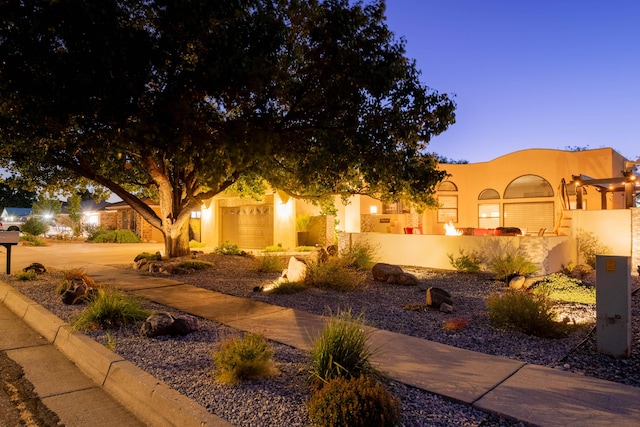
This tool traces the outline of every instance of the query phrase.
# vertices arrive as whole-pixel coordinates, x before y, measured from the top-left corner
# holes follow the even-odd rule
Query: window
[[[405,205],[401,202],[396,202],[398,203],[393,203],[383,204],[382,213],[385,214],[397,214],[406,213],[410,212],[409,208],[404,206]]]
[[[503,223],[505,227],[512,227],[525,228],[529,230],[538,230],[544,228],[548,230],[553,230],[554,226],[554,202],[549,202],[513,203],[505,203],[503,207],[504,209],[504,218]]]
[[[492,189],[485,189],[479,194],[478,199],[480,200],[499,199],[500,197],[499,193],[496,190]]]
[[[457,213],[458,211],[458,197],[454,195],[452,196],[444,196],[440,195],[442,196],[438,196],[439,207],[438,212],[438,223],[446,223],[450,221],[457,223],[458,217]]]
[[[453,182],[449,181],[444,181],[438,186],[438,190],[436,191],[458,191],[458,189],[456,185]]]
[[[478,220],[479,228],[486,228],[491,229],[496,228],[500,226],[500,203],[487,203],[485,204],[479,204],[478,209]]]
[[[525,198],[548,197],[553,197],[554,193],[552,188],[548,181],[541,177],[536,175],[524,175],[513,180],[507,187],[504,194],[504,199],[515,198]]]

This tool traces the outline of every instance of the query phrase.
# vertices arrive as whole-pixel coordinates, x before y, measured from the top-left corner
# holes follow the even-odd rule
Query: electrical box
[[[631,298],[630,257],[624,256],[596,255],[596,340],[598,352],[616,357],[629,357],[631,349]]]

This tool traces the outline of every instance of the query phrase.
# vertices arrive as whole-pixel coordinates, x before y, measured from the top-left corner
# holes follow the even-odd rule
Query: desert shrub
[[[311,385],[315,388],[322,388],[329,380],[340,377],[355,378],[361,375],[382,376],[381,372],[371,364],[370,360],[373,354],[367,345],[367,341],[371,333],[365,329],[362,316],[354,317],[350,311],[342,311],[330,317],[320,336],[314,341],[311,352],[310,374],[309,378]]]
[[[308,271],[304,282],[309,286],[324,289],[331,289],[341,291],[351,291],[360,287],[366,278],[366,273],[351,267],[351,261],[345,258],[333,257],[325,262],[309,263]]]
[[[278,370],[272,360],[273,350],[261,334],[246,333],[243,337],[234,337],[223,340],[212,354],[213,363],[215,368],[213,374],[216,381],[223,384],[232,384],[244,380],[251,380],[258,379],[277,374]]]
[[[503,240],[499,238],[488,238],[483,240],[481,252],[482,260],[486,265],[488,270],[494,274],[498,280],[504,280],[514,275],[519,275],[526,276],[537,271],[537,267],[528,258],[522,249],[515,246],[511,240]]]
[[[228,241],[221,243],[214,249],[214,253],[222,255],[240,255],[242,252],[237,244]]]
[[[301,292],[307,289],[307,287],[304,283],[296,282],[281,281],[276,283],[267,290],[267,292],[275,294],[292,294],[296,293]]]
[[[553,303],[543,295],[539,295],[510,289],[505,294],[499,295],[493,295],[488,298],[487,303],[489,317],[493,325],[497,327],[507,327],[531,335],[542,337],[556,337],[561,333],[560,328],[560,324],[554,321],[555,315],[553,308]]]
[[[136,321],[144,320],[152,313],[142,307],[139,300],[116,290],[106,289],[103,288],[98,290],[97,295],[89,301],[86,309],[73,319],[72,324],[74,330],[80,330],[90,328],[115,328],[132,323]]]
[[[400,414],[400,401],[396,398],[378,382],[365,376],[350,379],[338,378],[330,380],[322,389],[317,391],[312,395],[307,404],[310,419],[315,426],[381,427],[394,426],[398,423]]]
[[[115,230],[97,229],[94,233],[89,236],[87,240],[94,243],[140,243],[141,241],[139,237],[133,232],[129,230]]]
[[[347,260],[349,266],[353,267],[360,270],[369,270],[373,264],[377,251],[377,247],[366,241],[358,241],[341,252],[341,256]]]
[[[49,225],[38,217],[34,216],[28,219],[22,224],[21,231],[25,233],[29,234],[33,236],[39,236],[45,234],[49,229]]]
[[[186,260],[179,263],[177,267],[187,270],[205,270],[213,268],[214,264],[206,261],[198,260],[190,259],[192,260]]]
[[[265,255],[263,256],[256,256],[253,262],[253,270],[263,273],[274,273],[283,271],[286,266],[286,260],[279,256],[269,255]]]
[[[457,271],[462,272],[475,273],[480,271],[481,267],[482,259],[479,254],[475,251],[471,251],[470,253],[465,253],[463,248],[459,248],[459,256],[455,257],[453,254],[447,254],[451,265]]]
[[[21,271],[15,274],[15,278],[20,281],[28,281],[35,280],[37,277],[37,273],[33,270],[29,270],[25,271]]]
[[[581,280],[573,278],[561,273],[554,273],[535,283],[532,288],[533,293],[545,296],[553,300],[567,302],[571,302],[587,304],[596,304],[596,292],[595,287],[584,284]]]
[[[94,288],[98,286],[93,279],[87,275],[85,270],[81,268],[76,268],[74,269],[66,270],[62,272],[62,279],[60,284],[56,288],[56,292],[61,295],[71,286],[73,280],[76,279],[81,280],[89,286]]]
[[[28,246],[46,246],[46,242],[43,238],[29,234],[23,233],[20,237],[20,241],[24,244]]]
[[[576,234],[576,238],[578,247],[578,253],[582,258],[584,263],[594,268],[596,267],[596,255],[601,254],[608,254],[612,253],[612,249],[609,247],[601,243],[594,233],[580,229]]]

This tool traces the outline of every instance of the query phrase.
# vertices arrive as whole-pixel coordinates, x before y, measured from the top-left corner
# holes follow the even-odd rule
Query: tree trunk
[[[165,235],[165,256],[171,258],[176,257],[185,256],[190,254],[189,239],[189,225],[188,221],[184,221],[181,225],[173,224],[168,227],[168,231]]]

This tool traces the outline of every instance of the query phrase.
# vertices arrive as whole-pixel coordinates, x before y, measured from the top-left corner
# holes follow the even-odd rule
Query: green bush
[[[205,270],[213,268],[214,264],[210,262],[199,260],[186,260],[179,263],[177,267],[187,270]]]
[[[45,234],[49,229],[49,225],[38,217],[29,217],[22,225],[21,230],[24,234],[25,233],[29,234],[33,236],[39,236]]]
[[[214,249],[214,253],[222,255],[240,255],[242,252],[239,248],[237,244],[227,241],[223,243],[221,243]]]
[[[301,292],[307,289],[307,287],[304,283],[296,282],[281,281],[275,284],[269,288],[266,292],[276,294],[292,294],[296,293]]]
[[[36,279],[37,277],[37,273],[33,270],[29,270],[25,271],[21,271],[15,274],[15,278],[20,281],[31,281]]]
[[[143,253],[139,253],[134,259],[134,262],[137,262],[143,259],[145,259],[151,261],[158,261],[162,260],[162,256],[160,252],[153,253],[145,252],[141,252]]]
[[[140,243],[141,241],[139,237],[133,232],[129,230],[114,230],[98,229],[88,237],[88,241],[95,243]]]
[[[373,354],[366,343],[371,333],[365,329],[362,316],[354,317],[350,311],[342,311],[330,317],[320,336],[314,341],[311,352],[311,362],[309,372],[309,379],[312,386],[319,389],[330,380],[338,377],[355,378],[361,375],[368,375],[381,377],[382,373],[372,365],[370,359]]]
[[[268,246],[264,249],[261,251],[264,253],[282,252],[286,252],[289,250],[286,248],[281,247],[283,246],[274,245],[272,246]]]
[[[586,285],[581,280],[573,278],[561,273],[554,273],[535,283],[532,288],[533,293],[545,296],[553,300],[567,302],[571,302],[587,304],[596,304],[596,294],[595,287]]]
[[[85,310],[72,320],[73,330],[79,330],[98,327],[103,328],[115,328],[132,323],[136,321],[144,320],[152,313],[142,308],[138,299],[114,290],[104,289],[98,289],[97,296],[90,300]]]
[[[190,248],[201,248],[206,247],[206,243],[200,242],[194,240],[190,240],[189,245]]]
[[[217,382],[224,384],[232,384],[244,380],[249,380],[258,379],[277,374],[278,370],[272,360],[273,351],[266,341],[263,335],[259,334],[247,333],[242,338],[238,337],[233,337],[222,341],[217,349],[212,354],[214,366],[213,376]]]
[[[481,267],[482,259],[479,254],[475,250],[467,254],[461,247],[459,250],[459,256],[456,257],[452,254],[447,254],[449,259],[450,263],[455,270],[460,272],[475,273],[480,271]]]
[[[350,260],[343,258],[332,257],[325,262],[309,263],[308,271],[305,280],[306,285],[323,289],[331,289],[339,291],[351,291],[360,287],[364,282],[366,278],[366,273],[351,267]]]
[[[526,276],[537,271],[537,267],[529,260],[523,250],[515,246],[511,240],[505,240],[502,238],[488,238],[483,240],[481,251],[482,260],[486,265],[488,270],[494,274],[498,280],[504,280],[514,275],[519,275]]]
[[[561,324],[554,321],[555,315],[553,308],[553,303],[543,295],[537,295],[530,293],[509,289],[504,295],[492,295],[487,299],[488,314],[493,326],[510,328],[531,335],[542,337],[558,337],[561,333]]]
[[[263,273],[272,273],[281,272],[285,269],[286,265],[286,260],[279,256],[269,255],[265,255],[263,256],[256,256],[253,262],[253,266],[254,270]]]
[[[368,270],[373,266],[377,251],[377,248],[367,241],[358,241],[341,252],[341,256],[347,260],[349,266],[361,270]]]
[[[578,247],[578,252],[582,258],[584,263],[596,269],[596,255],[601,254],[608,254],[612,253],[612,249],[609,247],[601,243],[594,233],[579,229],[576,234],[576,239]]]
[[[396,398],[378,382],[364,376],[349,379],[337,378],[330,380],[322,389],[317,391],[312,395],[307,404],[310,419],[314,425],[325,427],[341,426],[358,427],[390,427],[398,424],[400,413],[400,401]]]
[[[24,233],[21,235],[19,240],[28,246],[46,246],[47,244],[45,240],[43,238],[29,234]]]
[[[316,249],[316,247],[314,246],[299,246],[295,248],[294,247],[294,252],[310,252]]]

